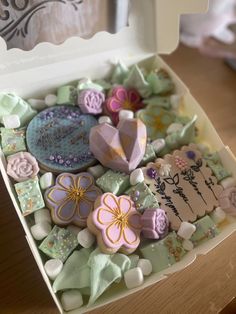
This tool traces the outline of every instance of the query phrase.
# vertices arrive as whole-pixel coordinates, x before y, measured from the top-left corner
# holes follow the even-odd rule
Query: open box
[[[92,79],[105,77],[109,74],[112,63],[121,58],[128,66],[138,62],[148,69],[158,66],[165,68],[173,78],[177,88],[177,92],[184,95],[184,106],[183,110],[188,116],[198,115],[197,127],[200,131],[199,138],[210,144],[211,148],[219,152],[225,167],[236,179],[236,161],[229,149],[225,147],[205,113],[191,95],[187,88],[171,70],[156,54],[171,52],[176,46],[178,42],[178,26],[180,13],[204,12],[207,7],[207,1],[203,0],[179,1],[175,3],[165,0],[150,0],[146,1],[134,0],[132,4],[132,10],[130,16],[130,25],[114,35],[103,32],[97,34],[89,41],[76,38],[68,39],[64,44],[57,46],[45,43],[39,45],[29,52],[14,49],[7,51],[5,42],[0,39],[0,86],[1,90],[13,91],[24,98],[39,97],[49,92],[53,92],[57,86],[71,82],[81,77],[88,76]],[[236,222],[232,220],[222,231],[219,236],[199,246],[185,256],[182,260],[171,267],[146,279],[144,285],[139,288],[131,290],[125,290],[109,291],[102,296],[93,308],[116,300],[163,279],[169,274],[184,268],[195,260],[197,255],[207,253],[236,230]],[[25,231],[27,240],[44,279],[61,313],[64,313],[57,297],[52,290],[51,284],[44,270],[43,263],[28,227],[27,220],[23,217],[17,201],[13,186],[8,177],[5,169],[6,163],[2,151],[0,151],[1,160],[0,165],[4,181]],[[70,313],[78,313],[93,309],[85,307]]]

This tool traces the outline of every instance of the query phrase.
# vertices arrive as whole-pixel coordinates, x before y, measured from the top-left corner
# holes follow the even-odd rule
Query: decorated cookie
[[[7,167],[7,174],[12,177],[15,181],[20,182],[22,182],[34,177],[38,174],[39,170],[38,164],[37,161],[30,153],[26,152],[20,152],[15,154],[8,157],[7,162],[8,160]]]
[[[25,139],[25,128],[19,129],[10,129],[2,128],[0,129],[1,135],[1,144],[3,152],[6,156],[22,151],[24,151],[26,150]]]
[[[105,94],[95,89],[85,89],[80,92],[78,98],[78,104],[82,112],[94,115],[98,115],[98,114],[102,113],[103,109],[103,106],[102,106],[105,100]]]
[[[130,197],[124,196],[117,197],[110,193],[106,193],[97,199],[94,207],[95,209],[89,216],[87,221],[88,227],[97,237],[98,244],[103,253],[112,254],[118,251],[129,254],[136,250],[140,242],[141,225],[140,220],[141,215],[135,210],[134,204]]]
[[[133,170],[138,166],[142,159],[145,153],[147,137],[146,128],[142,121],[138,119],[129,119],[120,121],[117,128],[107,124],[102,124],[92,128],[90,134],[89,142],[91,151],[101,164],[116,171],[128,173]]]
[[[220,205],[218,199],[223,189],[221,186],[217,184],[217,179],[212,174],[211,169],[207,167],[206,162],[202,157],[201,153],[197,149],[196,145],[191,145],[185,146],[180,150],[176,150],[172,155],[164,155],[163,164],[168,166],[168,171],[163,171],[163,166],[160,162],[160,159],[153,163],[149,163],[146,168],[143,168],[145,181],[158,200],[161,208],[165,210],[169,219],[172,229],[178,230],[182,221],[186,221],[193,222],[199,217],[211,212],[216,207]]]
[[[29,152],[36,158],[43,169],[56,173],[67,172],[77,172],[86,168],[96,162],[89,149],[89,133],[91,128],[97,124],[97,120],[92,115],[83,115],[78,108],[70,106],[57,106],[55,107],[49,108],[39,113],[30,123],[27,129],[26,138]]]
[[[163,238],[168,234],[169,228],[169,221],[165,211],[159,208],[155,208],[157,209],[146,209],[143,214],[141,218],[142,226],[142,233],[145,238],[152,239],[159,239]]]
[[[101,193],[100,189],[94,185],[94,178],[88,173],[85,172],[75,175],[67,173],[62,173],[57,177],[55,186],[48,189],[45,194],[45,201],[48,207],[51,211],[52,218],[55,223],[59,225],[65,225],[74,224],[82,227],[86,226],[86,221],[89,214],[93,209],[94,203],[96,199]]]

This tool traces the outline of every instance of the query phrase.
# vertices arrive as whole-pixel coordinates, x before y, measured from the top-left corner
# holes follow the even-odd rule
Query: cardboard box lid
[[[16,48],[8,50],[4,39],[0,37],[0,75],[8,74],[54,63],[91,56],[100,53],[106,53],[112,57],[116,56],[116,58],[129,57],[136,55],[148,56],[155,53],[170,53],[176,48],[179,40],[179,24],[180,14],[206,12],[208,5],[208,0],[131,0],[131,8],[129,18],[129,26],[122,29],[116,34],[112,34],[105,32],[100,32],[95,35],[89,40],[76,37],[69,38],[62,45],[56,45],[49,43],[40,43],[32,51],[24,51]]]

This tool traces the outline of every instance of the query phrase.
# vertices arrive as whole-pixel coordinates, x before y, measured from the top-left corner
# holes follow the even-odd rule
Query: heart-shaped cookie
[[[121,120],[117,126],[117,128],[105,123],[96,126],[91,129],[89,143],[90,141],[90,149],[93,154],[98,161],[103,165],[114,170],[117,170],[128,173],[136,168],[139,164],[144,156],[146,147],[147,137],[146,127],[142,121],[138,119],[129,119],[125,120]]]

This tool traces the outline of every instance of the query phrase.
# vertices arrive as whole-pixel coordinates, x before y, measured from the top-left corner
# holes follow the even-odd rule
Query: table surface
[[[207,255],[198,257],[196,261],[184,270],[172,275],[167,279],[131,296],[106,306],[93,312],[94,313],[177,313],[219,313],[236,295],[236,233],[235,233]],[[21,313],[40,314],[53,314],[58,313],[39,271],[25,239],[23,230],[7,193],[2,179],[0,179],[0,289],[0,313],[9,314]],[[212,59],[202,56],[195,50],[180,46],[172,55],[164,57],[168,64],[177,72],[207,113],[225,143],[231,147],[232,151],[236,154],[236,143],[234,137],[236,130],[236,74],[220,60]],[[231,307],[232,313],[236,313],[236,306],[232,303]],[[226,309],[223,313],[230,313]]]

